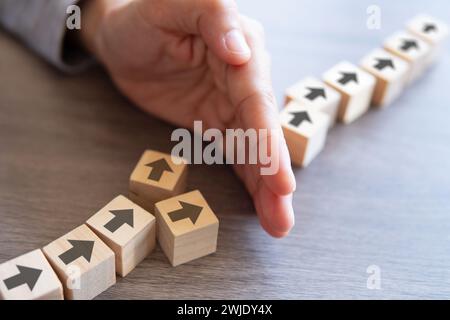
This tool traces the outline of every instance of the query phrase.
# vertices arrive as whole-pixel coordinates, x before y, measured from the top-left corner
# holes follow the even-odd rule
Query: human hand
[[[289,155],[278,120],[278,111],[271,84],[269,56],[265,48],[262,27],[255,21],[240,15],[234,0],[97,0],[83,2],[81,39],[86,48],[106,67],[112,79],[123,94],[146,111],[176,125],[192,129],[194,120],[202,120],[204,128],[216,128],[223,131],[227,128],[258,129],[268,129],[277,134],[280,147],[270,150],[272,157],[276,155],[279,160],[279,170],[273,175],[260,175],[261,164],[232,165],[252,196],[262,227],[274,237],[284,237],[294,225],[294,216],[292,206],[292,193],[295,188],[295,178],[292,172]]]

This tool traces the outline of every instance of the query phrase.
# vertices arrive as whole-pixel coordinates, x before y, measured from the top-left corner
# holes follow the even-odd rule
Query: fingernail
[[[233,52],[231,53],[246,55],[250,54],[250,49],[243,34],[240,30],[234,29],[228,32],[225,36],[225,45],[228,51]]]

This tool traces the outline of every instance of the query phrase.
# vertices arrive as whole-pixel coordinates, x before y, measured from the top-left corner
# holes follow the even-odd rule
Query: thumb
[[[198,21],[198,26],[200,33],[208,46],[217,56],[225,62],[234,65],[238,65],[246,63],[251,58],[251,51],[240,25],[240,21],[237,6],[233,0],[206,0],[203,8],[204,12],[200,17]]]
[[[176,33],[198,35],[202,37],[209,49],[223,61],[232,65],[240,65],[245,63],[251,58],[251,51],[241,27],[238,9],[234,0],[140,0],[146,17],[152,20],[150,22],[162,28]]]

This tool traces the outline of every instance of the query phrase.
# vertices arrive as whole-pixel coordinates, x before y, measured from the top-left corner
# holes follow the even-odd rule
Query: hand
[[[292,206],[292,193],[295,188],[295,179],[292,172],[289,155],[278,121],[278,111],[271,84],[269,56],[265,48],[262,28],[259,23],[239,14],[235,2],[231,0],[98,0],[83,2],[81,39],[86,47],[107,69],[111,77],[122,93],[146,111],[176,125],[191,128],[194,120],[203,120],[203,128],[237,128],[274,129],[279,137],[279,147],[269,152],[279,157],[279,171],[273,175],[260,175],[260,165],[233,165],[234,169],[252,196],[261,224],[268,233],[275,237],[285,237],[294,224],[294,216]]]

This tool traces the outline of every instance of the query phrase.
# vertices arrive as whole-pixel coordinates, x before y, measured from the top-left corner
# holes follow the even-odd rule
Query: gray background
[[[386,110],[370,112],[350,126],[339,125],[330,132],[325,150],[306,170],[296,170],[298,186],[294,199],[296,225],[290,236],[281,240],[271,239],[259,226],[250,199],[230,168],[225,166],[190,166],[189,189],[200,189],[219,217],[221,225],[217,253],[172,269],[159,248],[130,274],[97,298],[450,298],[450,140],[449,42],[437,65]],[[170,125],[143,114],[117,93],[103,72],[97,68],[73,78],[60,74],[27,51],[8,35],[0,33],[0,263],[44,245],[81,224],[117,194],[127,194],[127,179],[142,151],[147,147],[169,152]],[[243,12],[264,22],[273,61],[274,86],[280,99],[285,87],[308,75],[319,76],[332,65],[344,59],[356,62],[417,13],[428,12],[450,23],[450,1],[338,1],[248,0],[238,2]],[[366,7],[377,3],[382,9],[382,30],[367,30],[366,25]],[[368,265],[378,265],[381,270],[381,290],[369,290],[366,286]]]

